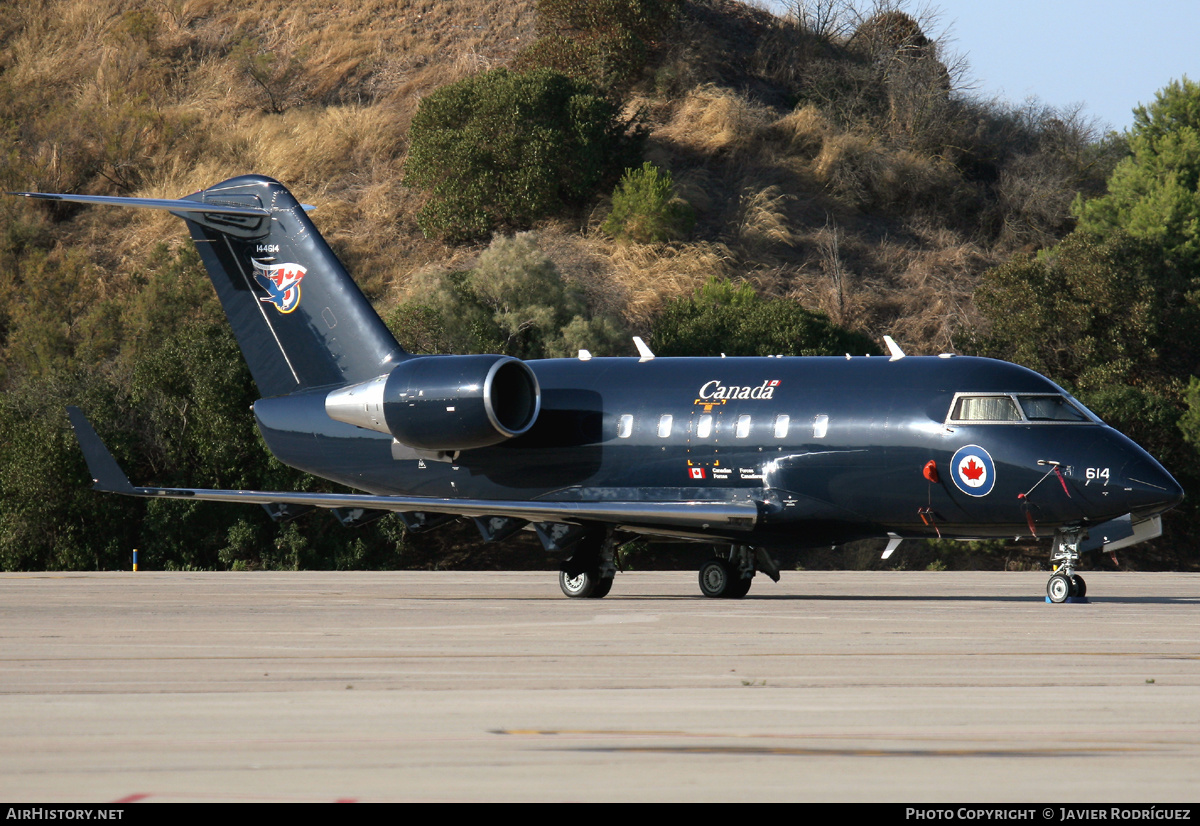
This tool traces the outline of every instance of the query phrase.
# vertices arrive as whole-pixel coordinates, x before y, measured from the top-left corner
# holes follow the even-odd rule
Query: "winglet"
[[[135,490],[114,458],[79,408],[69,405],[67,411],[90,473],[94,482],[93,489],[117,493],[132,494]]]

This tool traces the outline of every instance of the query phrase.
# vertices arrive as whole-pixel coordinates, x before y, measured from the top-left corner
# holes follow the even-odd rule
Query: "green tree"
[[[84,405],[98,426],[110,432],[123,420],[118,390],[90,371],[61,369],[11,382],[0,398],[0,569],[8,571],[24,570],[107,569],[128,567],[143,509],[142,504],[124,497],[103,497],[91,490],[91,480],[67,422],[64,399]],[[121,461],[129,457],[129,441],[119,437],[110,445]]]
[[[1189,294],[1196,280],[1155,242],[1112,229],[1104,234],[1078,230],[1054,248],[1033,256],[1019,256],[985,274],[974,298],[986,325],[957,342],[963,351],[1014,361],[1043,373],[1073,393],[1112,426],[1131,437],[1166,466],[1189,492],[1199,483],[1193,449],[1184,442],[1188,427],[1185,393],[1187,379],[1200,357],[1200,343],[1195,340],[1197,309]],[[1198,523],[1195,502],[1190,500],[1169,514],[1163,540],[1139,549],[1140,565],[1168,569],[1194,564]]]
[[[405,183],[428,191],[429,199],[416,218],[424,234],[452,241],[483,237],[500,227],[526,228],[535,220],[581,204],[623,166],[629,148],[614,105],[589,84],[546,69],[518,74],[499,68],[441,88],[422,101],[412,122]]]
[[[627,338],[619,320],[592,311],[580,290],[565,280],[550,258],[538,247],[535,233],[520,233],[511,237],[497,236],[472,269],[459,272],[432,270],[417,275],[412,291],[420,298],[400,305],[387,320],[402,346],[414,353],[463,353],[498,352],[522,358],[566,357],[585,347],[597,355],[613,355]]]
[[[1187,375],[1198,351],[1193,340],[1197,312],[1187,296],[1193,282],[1183,270],[1166,260],[1159,245],[1116,231],[1103,235],[1078,230],[1056,247],[1035,256],[1020,255],[984,274],[974,300],[990,326],[986,337],[977,337],[967,346],[1017,362],[1069,384],[1085,393],[1112,385],[1153,386]]]
[[[602,225],[602,230],[619,240],[630,240],[641,243],[663,242],[683,238],[690,232],[695,220],[691,206],[676,196],[670,171],[660,171],[648,161],[639,169],[627,169],[613,193],[613,209]]]
[[[664,356],[735,356],[876,354],[880,351],[867,336],[837,327],[825,315],[808,311],[794,301],[760,297],[748,283],[737,285],[727,281],[713,279],[693,296],[674,300],[666,304],[652,326],[655,353]]]
[[[577,78],[590,80],[603,89],[618,90],[633,83],[645,68],[655,45],[664,38],[676,17],[680,3],[675,0],[538,0],[536,5],[538,40],[518,55],[515,64],[518,68],[549,68]]]
[[[1074,208],[1080,228],[1101,231],[1120,229],[1161,246],[1171,258],[1193,265],[1200,261],[1200,85],[1185,78],[1175,81],[1157,93],[1153,103],[1135,108],[1134,123],[1128,134],[1129,156],[1118,163],[1108,182],[1108,194],[1091,200],[1077,199]]]
[[[7,286],[16,296],[7,319],[8,371],[0,401],[0,570],[114,569],[128,567],[133,547],[141,551],[141,564],[150,568],[297,568],[395,567],[400,564],[398,523],[390,518],[350,532],[322,512],[306,518],[303,524],[274,525],[261,508],[167,499],[144,500],[95,493],[63,408],[70,404],[81,407],[133,481],[157,485],[289,490],[328,490],[327,484],[274,461],[257,433],[250,407],[256,396],[251,378],[195,251],[190,247],[175,255],[162,245],[117,297],[104,297],[87,262],[31,249]]]
[[[1183,394],[1187,378],[1200,357],[1200,342],[1195,341],[1199,313],[1189,297],[1195,279],[1165,256],[1158,244],[1114,230],[1103,236],[1078,230],[1056,247],[1035,257],[1019,256],[985,274],[974,298],[988,326],[986,331],[975,331],[960,343],[965,350],[1021,363],[1064,385],[1110,424],[1132,437],[1179,476],[1186,489],[1193,477],[1187,470],[1193,463],[1177,425],[1185,409]]]

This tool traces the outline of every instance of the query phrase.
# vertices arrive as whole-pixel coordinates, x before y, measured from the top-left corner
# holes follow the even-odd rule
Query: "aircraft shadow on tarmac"
[[[759,594],[743,598],[737,602],[762,601],[812,601],[855,602],[859,601],[878,602],[919,602],[1036,603],[1045,601],[1026,595],[978,595],[958,594],[936,595],[805,594]],[[1133,596],[1128,597],[1108,596],[1079,600],[1072,597],[1066,604],[1088,605],[1093,604],[1148,604],[1194,606],[1200,604],[1200,595],[1193,597]],[[630,599],[663,600],[699,600],[704,598],[687,595],[639,595],[633,594],[623,597]],[[618,600],[622,599],[622,595],[613,595]]]

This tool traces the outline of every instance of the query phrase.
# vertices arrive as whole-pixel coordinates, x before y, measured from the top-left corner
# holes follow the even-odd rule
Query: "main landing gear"
[[[1064,603],[1070,598],[1081,600],[1086,597],[1086,584],[1083,578],[1074,571],[1079,559],[1078,547],[1082,532],[1077,529],[1070,531],[1061,531],[1056,533],[1051,553],[1051,560],[1055,567],[1055,573],[1049,578],[1046,588],[1047,598],[1054,603]]]
[[[571,556],[562,563],[559,579],[562,592],[568,597],[578,599],[601,599],[611,591],[616,570],[616,543],[612,529],[587,530],[571,547]],[[779,580],[779,567],[762,548],[756,549],[746,545],[730,546],[727,555],[709,559],[700,567],[699,582],[702,594],[711,598],[743,598],[748,592],[753,578],[760,569],[775,581]]]
[[[597,599],[602,598],[610,592],[613,582],[613,577],[602,577],[598,571],[580,571],[573,574],[564,568],[560,573],[560,588],[566,596],[573,598],[588,598]]]
[[[761,549],[754,549],[746,545],[731,546],[727,556],[710,559],[701,566],[699,573],[699,585],[704,596],[712,598],[742,598],[748,593],[753,578],[760,568],[775,581],[779,581],[779,571],[773,560]]]
[[[562,563],[559,580],[561,590],[567,597],[579,599],[597,599],[605,597],[611,590],[616,571],[615,552],[616,544],[613,531],[609,529],[589,532],[572,547],[572,555]]]

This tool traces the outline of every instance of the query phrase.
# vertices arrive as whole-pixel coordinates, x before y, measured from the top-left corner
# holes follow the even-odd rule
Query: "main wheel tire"
[[[704,596],[711,598],[722,598],[728,596],[733,578],[733,572],[728,562],[724,559],[717,558],[709,560],[702,565],[699,571],[699,585]]]
[[[1073,596],[1080,598],[1086,597],[1086,584],[1082,576],[1076,574],[1073,578],[1074,591]]]
[[[614,577],[598,577],[594,588],[590,598],[595,599],[599,599],[608,595],[612,588]]]
[[[591,571],[585,571],[576,573],[563,569],[560,573],[560,587],[563,593],[569,598],[582,599],[595,597],[602,581],[597,572]],[[599,596],[606,594],[611,586],[611,579],[609,579],[607,588]]]
[[[1052,603],[1064,603],[1072,594],[1072,584],[1065,574],[1056,573],[1049,578],[1046,588],[1046,592],[1048,597]]]
[[[725,597],[735,599],[742,598],[746,596],[752,584],[752,578],[746,577],[740,577],[735,573],[736,578],[732,579],[729,587],[724,595]]]

